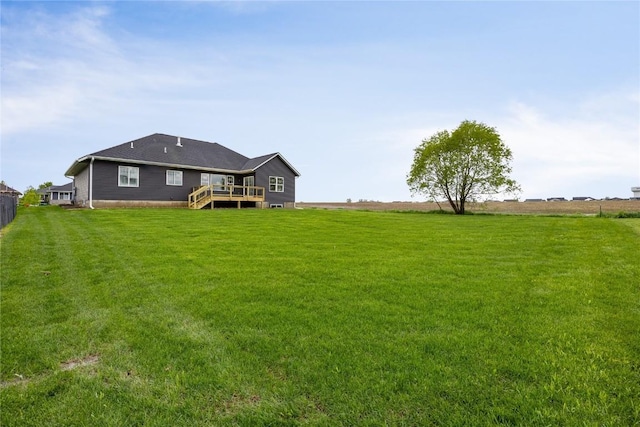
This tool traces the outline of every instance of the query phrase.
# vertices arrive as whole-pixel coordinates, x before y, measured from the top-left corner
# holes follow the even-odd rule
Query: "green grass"
[[[626,426],[640,423],[640,220],[611,218],[429,215],[412,213],[306,210],[160,210],[152,209],[66,210],[52,207],[23,209],[2,236],[0,425],[128,426],[265,425],[427,425],[450,426],[507,425]],[[69,370],[68,362],[87,362]]]

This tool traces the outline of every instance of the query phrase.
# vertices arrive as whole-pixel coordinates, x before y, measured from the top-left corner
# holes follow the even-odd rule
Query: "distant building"
[[[0,185],[0,194],[3,195],[8,195],[13,197],[17,200],[22,194],[22,193],[10,187],[3,183],[1,184]]]
[[[60,186],[52,186],[45,188],[37,190],[37,192],[40,196],[40,200],[41,204],[50,204],[54,205],[71,204],[73,199],[73,182],[68,183]]]
[[[631,190],[632,191],[634,195],[633,198],[636,199],[640,199],[640,186],[638,187],[632,187]]]

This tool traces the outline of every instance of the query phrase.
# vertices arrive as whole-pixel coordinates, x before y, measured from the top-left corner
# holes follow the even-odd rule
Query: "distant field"
[[[65,210],[55,207],[23,208],[1,238],[0,346],[0,426],[125,426],[424,425],[631,426],[640,425],[640,220],[571,216],[473,215],[464,217],[408,212],[309,209],[285,210],[221,210],[153,209]]]
[[[600,201],[586,201],[522,202],[498,202],[472,203],[468,204],[468,211],[477,212],[523,214],[573,214],[596,215],[600,213],[640,212],[640,200],[604,200]],[[297,202],[296,206],[304,208],[349,209],[382,210],[405,210],[428,211],[443,209],[451,212],[450,206],[446,203],[440,203],[440,208],[436,203],[428,202],[354,202],[350,203],[342,202]]]

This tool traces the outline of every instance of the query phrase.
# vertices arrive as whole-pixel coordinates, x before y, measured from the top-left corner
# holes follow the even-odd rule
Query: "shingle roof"
[[[69,182],[69,183],[61,185],[55,185],[48,188],[49,193],[50,192],[54,191],[59,192],[65,192],[72,191],[73,189],[73,182]]]
[[[198,140],[157,133],[87,155],[75,161],[65,174],[67,176],[74,176],[86,167],[87,162],[92,158],[115,161],[128,161],[132,163],[140,163],[164,165],[175,167],[191,168],[226,171],[250,171],[256,169],[275,156],[280,156],[298,177],[299,174],[282,156],[276,153],[251,159],[219,144]]]
[[[251,170],[256,168],[258,167],[275,156],[279,154],[275,153],[272,153],[274,154],[270,154],[258,157],[252,159],[248,159],[244,165],[243,164],[243,169],[247,169]]]
[[[10,187],[5,184],[0,184],[0,193],[7,193],[21,195],[22,193]]]
[[[238,169],[249,159],[219,144],[185,138],[179,138],[182,146],[178,146],[178,137],[161,134],[154,134],[90,154],[89,156],[96,157],[150,162],[205,167],[217,167],[223,169]]]

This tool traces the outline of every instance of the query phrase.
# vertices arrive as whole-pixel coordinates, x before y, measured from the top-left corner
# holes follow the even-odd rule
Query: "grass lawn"
[[[640,219],[471,215],[465,216],[383,212],[307,210],[191,210],[155,209],[71,210],[48,207],[22,209],[1,238],[1,351],[0,422],[1,426],[34,425],[86,426],[309,425],[427,425],[450,426],[507,425],[640,426]]]

